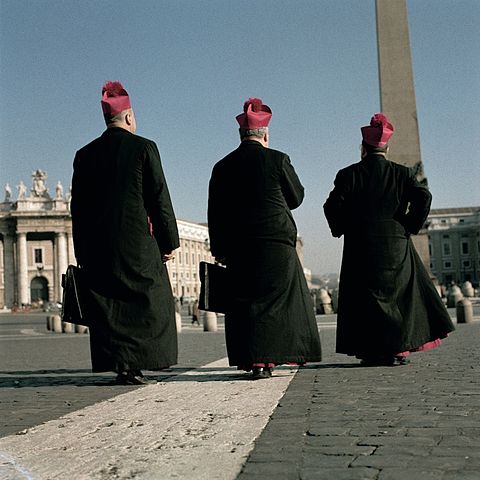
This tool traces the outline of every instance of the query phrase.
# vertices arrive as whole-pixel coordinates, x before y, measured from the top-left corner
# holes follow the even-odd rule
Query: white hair
[[[263,138],[267,132],[267,127],[262,127],[253,129],[240,128],[239,131],[240,135],[241,139],[242,139],[246,137],[254,137]]]

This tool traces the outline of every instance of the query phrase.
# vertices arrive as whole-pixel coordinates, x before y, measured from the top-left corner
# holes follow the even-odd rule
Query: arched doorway
[[[49,301],[48,286],[48,281],[45,277],[36,277],[32,279],[31,284],[31,302],[37,302],[42,301],[44,302]]]

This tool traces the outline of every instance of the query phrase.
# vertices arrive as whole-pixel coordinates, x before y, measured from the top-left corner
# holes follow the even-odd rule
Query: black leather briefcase
[[[81,268],[73,265],[69,265],[65,274],[62,275],[63,298],[62,305],[62,321],[90,327],[85,314],[86,300],[86,292],[83,280],[83,272]]]
[[[199,267],[200,273],[201,288],[198,309],[220,313],[226,313],[229,295],[228,294],[229,290],[228,271],[226,267],[216,264],[201,261]]]

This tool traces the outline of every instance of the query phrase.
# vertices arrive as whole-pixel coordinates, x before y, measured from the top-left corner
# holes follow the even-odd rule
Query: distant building
[[[428,217],[426,226],[429,240],[430,266],[432,274],[436,276],[439,282],[443,284],[448,284],[452,282],[460,283],[466,281],[471,281],[474,285],[478,285],[480,278],[480,207],[432,209]]]
[[[55,194],[51,196],[46,185],[47,173],[38,170],[32,173],[33,183],[32,189],[28,193],[26,185],[21,181],[17,187],[17,194],[14,200],[11,187],[7,184],[5,188],[5,199],[0,204],[0,309],[45,302],[61,302],[62,296],[61,277],[69,264],[76,264],[73,244],[70,208],[71,191],[64,194],[62,185],[58,182],[55,189]],[[209,249],[208,225],[181,220],[177,220],[181,246],[176,251],[176,259],[167,263],[173,295],[188,300],[198,297],[200,292],[199,265],[200,261],[214,262]],[[303,243],[298,236],[297,249],[299,256],[303,259],[302,249]],[[305,274],[309,277],[311,272],[305,268]]]

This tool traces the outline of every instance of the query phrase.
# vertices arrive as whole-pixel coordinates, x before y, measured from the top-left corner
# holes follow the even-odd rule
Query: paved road
[[[122,470],[122,454],[105,467],[96,466],[91,476],[70,476],[74,478],[218,478],[223,480],[288,479],[378,479],[480,479],[480,388],[479,379],[480,351],[480,322],[461,326],[439,349],[412,356],[412,364],[405,367],[361,368],[356,361],[334,353],[333,317],[321,317],[320,329],[325,360],[296,372],[279,370],[278,379],[245,383],[243,375],[226,367],[223,331],[205,333],[185,320],[183,332],[179,335],[180,357],[178,366],[158,376],[162,390],[173,403],[164,412],[175,412],[172,424],[151,426],[151,432],[168,432],[160,446],[142,445],[141,454],[130,445],[121,446],[140,457],[157,470]],[[89,372],[88,335],[48,334],[43,330],[44,318],[16,316],[14,320],[3,315],[0,319],[0,438],[0,473],[3,464],[9,471],[2,478],[63,478],[13,469],[12,456],[1,457],[2,443],[28,461],[27,440],[33,442],[32,458],[40,458],[37,441],[42,437],[43,449],[62,461],[61,453],[48,450],[48,440],[65,420],[55,420],[65,414],[70,419],[77,438],[105,427],[112,433],[115,425],[105,422],[92,428],[79,420],[89,408],[95,409],[94,420],[101,411],[111,414],[113,402],[138,416],[138,402],[142,402],[144,413],[148,417],[149,391],[152,405],[158,406],[157,386],[139,388],[111,386],[112,375],[94,375]],[[168,474],[159,475],[160,461],[169,465]],[[177,413],[180,404],[189,405],[188,413]],[[67,438],[66,429],[64,435],[56,438],[55,445]],[[221,437],[228,431],[238,441]],[[172,451],[179,451],[184,456],[174,457]],[[31,428],[49,420],[45,427]],[[146,432],[134,441],[140,444]],[[209,368],[201,366],[217,360]],[[123,444],[119,437],[114,446]],[[203,471],[198,471],[200,457]],[[47,469],[55,466],[47,462]]]

